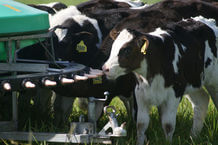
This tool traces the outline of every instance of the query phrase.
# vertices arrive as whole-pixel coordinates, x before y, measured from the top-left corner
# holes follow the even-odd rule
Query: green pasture
[[[189,133],[191,129],[192,123],[193,112],[192,107],[188,100],[185,98],[183,98],[178,110],[177,117],[177,121],[176,128],[173,139],[172,145],[218,145],[218,113],[211,100],[210,103],[208,113],[205,122],[204,127],[199,137],[195,138],[190,137]],[[25,112],[25,116],[20,116],[20,120],[24,122],[24,127],[20,129],[26,131],[31,130],[37,132],[69,132],[68,124],[64,124],[61,128],[56,127],[53,123],[53,116],[51,115],[45,117],[40,114],[40,112],[32,112],[31,114],[29,110],[22,110]],[[110,103],[117,108],[119,115],[118,119],[119,123],[123,122],[127,122],[126,128],[128,133],[127,137],[117,139],[113,141],[113,145],[135,145],[136,137],[136,131],[135,124],[127,114],[125,108],[123,104],[119,99],[120,98],[116,98]],[[150,122],[148,130],[146,132],[148,139],[147,145],[166,145],[170,144],[166,142],[162,128],[157,110],[157,108],[153,107],[150,113]],[[60,145],[60,143],[37,142],[21,142],[1,140],[0,144],[9,145],[28,145],[32,144],[35,145]],[[77,101],[75,101],[70,118],[69,117],[69,122],[74,121],[78,121],[78,118],[81,113],[86,114],[88,113],[79,109]],[[36,4],[39,3],[49,3],[55,0],[16,0],[28,4],[32,3]],[[87,0],[62,0],[61,2],[65,3],[68,5],[74,5],[83,2]],[[107,123],[108,119],[105,115],[100,119],[99,124],[99,129]],[[148,0],[145,2],[152,3],[158,1],[158,0]],[[29,107],[31,108],[34,104],[32,102]]]

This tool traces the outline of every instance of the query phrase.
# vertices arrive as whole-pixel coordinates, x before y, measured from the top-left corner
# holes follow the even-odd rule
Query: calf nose
[[[102,69],[104,73],[108,73],[109,71],[109,67],[107,65],[103,65]]]

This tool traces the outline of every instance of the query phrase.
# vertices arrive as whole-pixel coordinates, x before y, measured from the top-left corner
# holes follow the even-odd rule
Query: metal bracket
[[[99,133],[99,135],[107,135],[106,131],[110,128],[112,128],[113,132],[114,133],[110,135],[112,136],[126,136],[127,134],[126,129],[125,131],[124,127],[126,123],[127,122],[125,122],[119,126],[116,118],[117,118],[118,114],[116,114],[116,110],[114,106],[108,106],[104,107],[104,113],[108,116],[109,120],[109,121],[103,128]],[[108,112],[108,109],[112,109],[112,112]]]

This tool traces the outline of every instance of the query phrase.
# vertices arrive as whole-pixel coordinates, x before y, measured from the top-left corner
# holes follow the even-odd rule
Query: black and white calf
[[[137,145],[143,145],[146,138],[144,134],[148,126],[149,120],[149,107],[155,105],[159,107],[161,118],[162,126],[167,140],[171,141],[175,129],[177,108],[181,98],[185,94],[189,94],[191,102],[193,103],[194,111],[194,118],[192,132],[194,136],[199,134],[203,126],[203,122],[207,112],[207,106],[210,99],[202,87],[205,86],[208,90],[217,108],[218,108],[218,82],[217,78],[218,72],[218,65],[217,52],[218,42],[217,44],[218,30],[215,20],[208,19],[201,17],[195,17],[195,18],[183,20],[176,23],[166,25],[166,27],[158,28],[154,31],[149,33],[145,33],[129,29],[123,29],[114,41],[109,59],[106,62],[102,68],[109,79],[113,79],[133,71],[137,77],[138,83],[135,88],[135,91],[138,108],[137,121]]]

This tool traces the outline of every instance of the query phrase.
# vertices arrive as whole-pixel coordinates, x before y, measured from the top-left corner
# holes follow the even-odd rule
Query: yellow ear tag
[[[100,76],[96,78],[93,78],[93,84],[102,84],[102,77]]]
[[[80,53],[87,52],[87,46],[85,45],[83,40],[81,40],[80,43],[77,44],[77,46],[76,50]]]
[[[145,56],[147,52],[148,43],[147,45],[148,41],[145,41],[145,42],[141,48],[141,54],[142,52]]]

